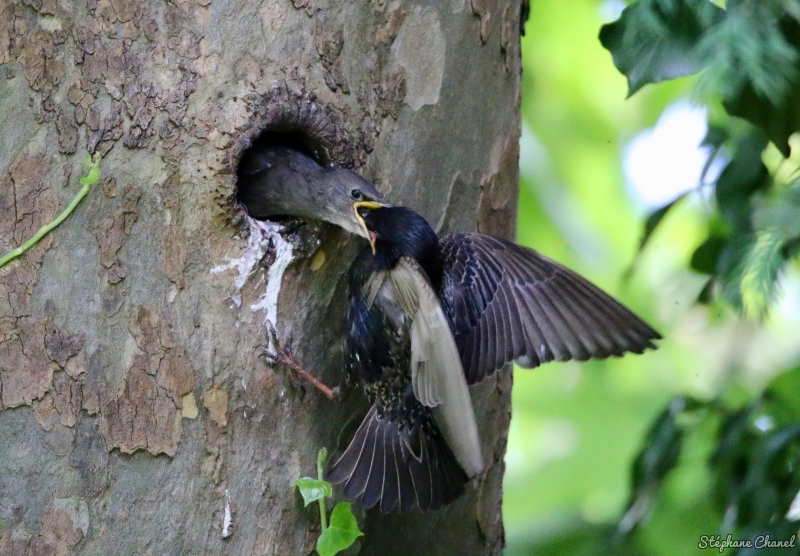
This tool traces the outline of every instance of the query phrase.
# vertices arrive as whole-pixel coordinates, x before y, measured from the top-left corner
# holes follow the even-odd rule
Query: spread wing
[[[461,233],[448,235],[439,241],[445,270],[441,295],[469,385],[477,382],[513,360],[523,367],[532,368],[552,360],[582,360],[620,356],[627,352],[641,353],[648,348],[655,348],[653,340],[662,338],[658,333],[628,309],[578,274],[530,249],[491,236]]]
[[[407,314],[413,315],[410,334],[411,338],[411,375],[414,395],[425,406],[434,408],[434,418],[449,446],[468,475],[473,476],[482,470],[483,464],[476,422],[469,392],[454,339],[438,298],[422,268],[412,259],[403,257],[386,278],[392,287],[397,300]]]

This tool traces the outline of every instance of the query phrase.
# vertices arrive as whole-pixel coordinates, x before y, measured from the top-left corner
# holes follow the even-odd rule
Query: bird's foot
[[[296,374],[304,379],[333,401],[339,401],[343,398],[339,387],[331,388],[319,380],[308,371],[298,362],[294,358],[290,347],[283,346],[278,339],[276,330],[272,322],[266,321],[272,341],[273,350],[267,349],[261,355],[275,362],[286,366],[293,370]]]

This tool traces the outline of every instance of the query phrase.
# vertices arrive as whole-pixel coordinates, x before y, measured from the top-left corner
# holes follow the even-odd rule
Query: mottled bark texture
[[[442,232],[476,229],[509,237],[514,231],[519,127],[519,3],[515,0],[460,0],[427,4],[406,1],[338,2],[331,0],[14,0],[0,3],[0,251],[18,245],[59,212],[76,193],[85,151],[101,152],[103,179],[64,224],[27,254],[0,271],[0,519],[0,554],[60,555],[155,554],[311,554],[319,528],[314,508],[304,509],[292,481],[313,472],[318,447],[340,450],[367,408],[359,393],[338,406],[293,381],[284,369],[269,366],[257,356],[266,339],[263,310],[250,307],[263,297],[273,254],[268,246],[260,267],[242,286],[235,267],[215,274],[209,270],[245,253],[249,230],[235,206],[235,166],[242,149],[264,128],[295,129],[316,142],[329,160],[353,168],[375,182],[388,199],[416,208]],[[509,413],[510,374],[502,372],[473,389],[488,469],[456,504],[436,513],[384,516],[372,511],[359,515],[366,535],[350,554],[500,554],[502,544],[501,483]],[[292,234],[294,259],[283,276],[277,311],[279,333],[293,337],[297,357],[331,385],[339,381],[345,307],[344,273],[361,243],[331,226],[307,225]],[[226,503],[233,517],[228,538],[222,538]]]

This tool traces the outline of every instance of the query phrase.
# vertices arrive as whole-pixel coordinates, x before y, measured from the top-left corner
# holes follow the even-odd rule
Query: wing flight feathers
[[[552,360],[603,358],[622,355],[626,352],[640,353],[649,348],[655,348],[654,340],[662,338],[658,333],[628,309],[578,274],[530,249],[491,236],[459,233],[446,236],[439,241],[445,275],[440,293],[446,304],[446,311],[469,385],[479,381],[513,360],[528,369]]]
[[[389,279],[398,300],[408,314],[414,315],[411,327],[411,373],[413,390],[416,398],[425,406],[435,408],[434,417],[444,437],[468,475],[472,476],[482,471],[483,463],[474,412],[459,354],[448,323],[438,298],[423,271],[416,262],[408,258],[402,258],[390,273]]]

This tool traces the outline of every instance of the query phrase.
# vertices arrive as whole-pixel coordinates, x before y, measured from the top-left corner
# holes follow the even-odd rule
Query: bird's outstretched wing
[[[458,233],[444,237],[439,241],[445,271],[440,296],[456,342],[468,383],[476,383],[511,361],[516,361],[521,367],[532,368],[552,360],[603,358],[628,352],[640,353],[656,345],[652,342],[662,336],[620,303],[574,272],[532,250],[498,238],[475,233]]]
[[[412,315],[411,331],[411,375],[414,395],[423,405],[433,408],[434,418],[461,465],[470,477],[480,472],[484,468],[476,422],[469,392],[452,333],[438,297],[419,264],[410,258],[403,257],[389,273],[386,279],[393,291],[394,296],[407,314]]]

